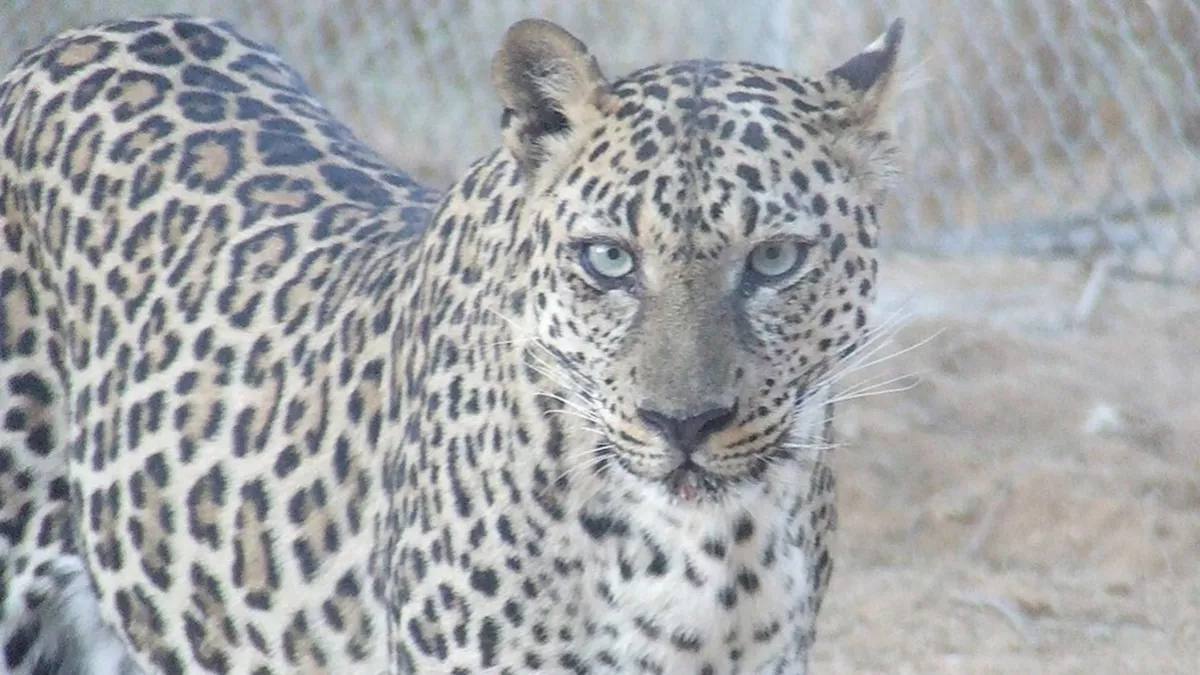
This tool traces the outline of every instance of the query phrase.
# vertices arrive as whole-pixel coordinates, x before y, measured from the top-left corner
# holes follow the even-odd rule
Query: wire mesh
[[[738,5],[712,0],[631,1],[469,0],[9,0],[0,7],[0,58],[6,63],[53,32],[105,18],[173,10],[227,18],[250,36],[276,46],[304,74],[326,103],[383,154],[421,178],[440,186],[498,142],[498,104],[490,86],[489,61],[506,25],[523,17],[542,16],[562,24],[589,44],[610,77],[656,60],[701,56],[753,60],[809,72],[831,66],[871,40],[893,16],[905,16],[909,27],[906,49],[914,86],[901,98],[901,138],[908,152],[905,178],[887,208],[890,245],[942,255],[1004,253],[1115,258],[1122,269],[1157,278],[1200,279],[1200,267],[1193,242],[1200,205],[1200,10],[1195,0],[983,0],[969,4],[947,0],[880,0],[807,3],[796,0],[748,0]]]

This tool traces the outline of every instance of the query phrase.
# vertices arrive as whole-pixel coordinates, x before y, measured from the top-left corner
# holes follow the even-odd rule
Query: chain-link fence
[[[1121,269],[1167,278],[1200,279],[1200,265],[1191,241],[1200,204],[1200,5],[1194,0],[988,0],[966,3],[949,0],[891,0],[823,2],[751,0],[738,4],[704,0],[212,0],[8,0],[0,6],[0,55],[6,63],[53,31],[103,18],[164,11],[184,11],[228,18],[253,37],[277,46],[310,81],[326,103],[380,151],[420,177],[440,185],[497,143],[498,107],[488,78],[490,58],[506,25],[525,16],[542,16],[561,23],[588,43],[610,77],[655,60],[700,56],[754,60],[805,71],[831,66],[873,38],[892,16],[906,17],[909,28],[905,57],[914,74],[914,86],[904,98],[902,137],[909,155],[907,179],[890,204],[891,245],[953,256],[979,252],[1095,256],[1119,261]]]

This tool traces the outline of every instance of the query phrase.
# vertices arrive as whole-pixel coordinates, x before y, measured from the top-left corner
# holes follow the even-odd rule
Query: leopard
[[[832,569],[836,511],[833,409],[842,375],[870,340],[883,206],[902,172],[894,101],[902,19],[840,65],[801,72],[746,61],[699,59],[664,61],[609,79],[584,41],[548,19],[523,19],[502,32],[490,66],[498,117],[496,146],[440,189],[396,168],[333,114],[281,54],[225,21],[180,13],[115,19],[61,32],[23,54],[0,83],[0,668],[11,673],[363,673],[806,674]]]

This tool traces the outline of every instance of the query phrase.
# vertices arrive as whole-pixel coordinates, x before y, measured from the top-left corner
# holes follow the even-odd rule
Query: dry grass
[[[937,334],[927,345],[882,365],[887,374],[922,372],[919,385],[903,393],[854,401],[839,417],[840,428],[851,442],[839,455],[842,521],[837,572],[819,638],[816,673],[1200,673],[1200,466],[1195,455],[1200,434],[1200,382],[1191,366],[1200,360],[1200,297],[1150,284],[1120,283],[1112,286],[1087,325],[1077,325],[1071,315],[1086,278],[1069,265],[1040,266],[1000,259],[940,263],[918,258],[897,258],[886,265],[884,308],[905,304],[918,315],[898,337],[897,349]]]

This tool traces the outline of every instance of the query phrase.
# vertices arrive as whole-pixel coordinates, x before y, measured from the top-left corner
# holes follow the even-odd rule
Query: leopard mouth
[[[687,458],[663,477],[662,482],[671,496],[685,503],[698,502],[718,497],[730,488],[731,479],[719,476],[695,463],[691,458]]]
[[[729,495],[734,489],[765,480],[768,469],[775,464],[785,462],[795,455],[782,444],[786,434],[781,433],[769,444],[752,452],[742,452],[736,457],[725,457],[708,466],[712,460],[700,463],[691,455],[682,456],[668,471],[650,473],[639,469],[631,459],[639,454],[626,451],[620,443],[612,442],[603,448],[597,448],[598,461],[593,465],[598,474],[607,473],[615,468],[646,482],[661,485],[670,497],[682,503],[693,504],[720,501]],[[730,469],[726,473],[722,468]]]
[[[684,503],[692,503],[718,500],[734,488],[764,480],[764,476],[773,462],[786,460],[792,454],[781,448],[777,448],[754,457],[751,463],[736,475],[722,474],[701,466],[690,457],[686,458],[660,479],[669,494]]]
[[[618,468],[625,473],[648,483],[661,485],[671,497],[685,503],[694,503],[717,500],[735,484],[742,481],[732,477],[722,476],[704,468],[690,458],[686,458],[664,474],[648,475],[637,470],[626,454],[611,448],[602,453],[606,461],[596,463],[602,473],[606,473],[614,468]]]

